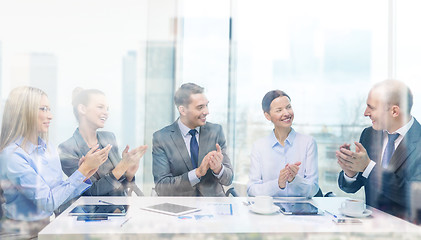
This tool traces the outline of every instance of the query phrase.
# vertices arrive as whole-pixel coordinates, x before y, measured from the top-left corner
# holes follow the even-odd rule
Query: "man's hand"
[[[339,149],[344,148],[348,150],[350,150],[350,148],[351,144],[343,143],[345,144],[341,145]]]
[[[205,175],[207,171],[209,168],[209,164],[210,158],[212,154],[212,152],[209,152],[204,158],[201,163],[201,164],[198,168],[197,167],[195,172],[198,179]]]
[[[338,160],[338,163],[348,177],[353,177],[359,172],[363,172],[371,161],[369,158],[365,148],[359,143],[357,142],[353,142],[356,146],[356,150],[357,151],[353,152],[348,148],[350,147],[342,147],[343,145],[341,147],[339,151],[336,151],[336,156]]]
[[[209,166],[213,172],[217,175],[219,174],[222,168],[223,155],[220,147],[219,144],[216,144],[216,151],[212,151],[212,153],[210,156],[209,162]]]

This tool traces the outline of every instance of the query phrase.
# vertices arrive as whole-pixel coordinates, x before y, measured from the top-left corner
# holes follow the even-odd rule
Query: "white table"
[[[248,208],[243,202],[247,202],[247,198],[163,197],[82,197],[39,233],[39,239],[130,239],[189,238],[200,239],[210,237],[214,239],[229,238],[274,238],[286,237],[296,239],[310,238],[315,239],[382,239],[387,238],[404,239],[421,239],[421,227],[410,223],[370,207],[373,212],[371,217],[361,219],[362,224],[346,225],[337,225],[332,220],[332,216],[327,214],[315,216],[288,216],[280,213],[272,215],[261,215],[250,212]],[[106,221],[90,222],[76,221],[76,217],[67,215],[69,211],[79,204],[97,204],[99,199],[118,204],[130,204],[130,209],[125,217],[115,217]],[[201,208],[203,211],[187,214],[192,218],[184,219],[172,216],[143,210],[139,208],[166,202]],[[331,198],[314,198],[310,201],[321,209],[340,215],[338,210],[345,198],[333,197]],[[233,215],[220,215],[215,212],[215,206],[222,203],[232,204]],[[194,215],[211,215],[213,217],[196,219]]]

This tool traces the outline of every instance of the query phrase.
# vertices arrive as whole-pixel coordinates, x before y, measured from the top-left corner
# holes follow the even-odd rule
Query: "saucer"
[[[289,202],[302,201],[306,201],[310,199],[309,197],[274,197],[273,199],[277,201],[285,201]]]
[[[279,207],[275,205],[272,205],[271,209],[261,209],[257,208],[253,205],[250,205],[249,207],[250,211],[251,211],[258,214],[268,215],[273,214],[279,211]]]
[[[357,213],[349,212],[345,209],[341,208],[338,210],[344,215],[349,216],[347,217],[359,218],[363,218],[371,215],[372,213],[372,211],[367,209],[363,210],[365,211],[361,213]]]

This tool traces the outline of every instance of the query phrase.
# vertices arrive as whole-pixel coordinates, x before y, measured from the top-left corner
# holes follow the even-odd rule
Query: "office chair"
[[[0,220],[2,219],[3,215],[3,211],[2,206],[5,201],[4,202],[3,191],[0,185]]]
[[[128,182],[127,189],[127,194],[128,196],[132,196],[134,192],[136,194],[134,195],[141,197],[139,196],[144,196],[144,194],[140,189],[134,182],[130,182],[129,184]]]
[[[150,194],[151,197],[158,197],[158,193],[156,192],[155,187],[153,187]]]
[[[421,203],[420,199],[421,193],[421,182],[412,182],[410,186],[410,191],[409,195],[410,201],[410,214],[409,219],[412,223],[421,224]]]
[[[231,195],[233,197],[238,197],[238,195],[234,188],[235,187],[230,187],[225,193],[226,197],[229,197]]]
[[[314,197],[336,197],[336,194],[332,193],[334,192],[329,192],[324,195],[323,194],[321,189],[320,186],[318,191]]]

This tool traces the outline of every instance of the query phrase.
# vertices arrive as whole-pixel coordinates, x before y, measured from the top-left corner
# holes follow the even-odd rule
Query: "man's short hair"
[[[279,97],[284,96],[288,98],[291,101],[290,97],[284,92],[280,90],[272,90],[265,94],[265,95],[262,101],[262,108],[264,112],[269,113],[270,111],[270,106],[273,100]]]
[[[178,107],[182,105],[184,106],[188,106],[191,102],[190,96],[193,94],[200,94],[204,92],[204,88],[199,86],[199,85],[192,83],[184,83],[186,84],[182,84],[180,88],[176,91],[174,98],[174,100],[176,107]]]
[[[378,83],[373,86],[372,90],[377,90],[381,95],[381,100],[385,103],[390,107],[392,105],[396,105],[400,107],[406,114],[410,114],[412,109],[413,101],[413,95],[411,91],[407,85],[400,81],[396,80],[385,80]]]

